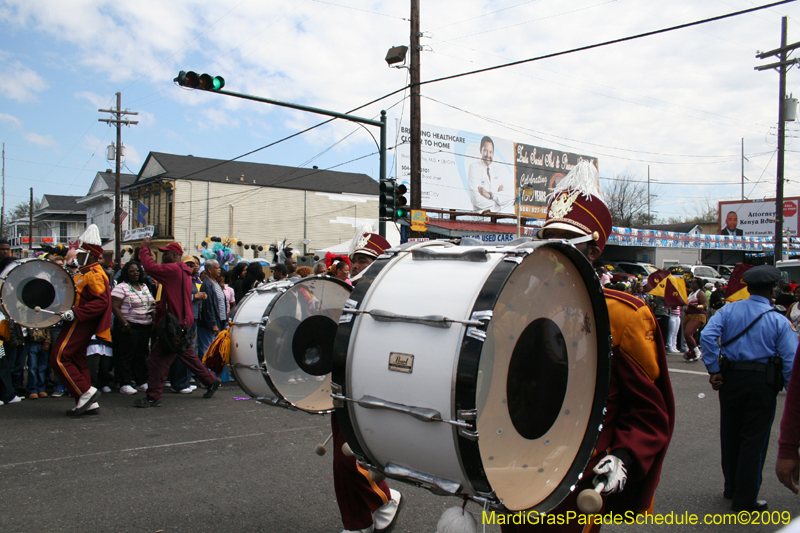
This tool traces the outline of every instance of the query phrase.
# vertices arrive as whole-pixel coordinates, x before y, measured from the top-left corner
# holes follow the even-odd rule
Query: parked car
[[[621,261],[617,263],[619,268],[625,272],[638,276],[642,276],[642,279],[646,279],[653,273],[659,270],[656,266],[648,263],[636,262],[623,262]]]
[[[713,283],[720,282],[724,285],[727,285],[727,280],[719,276],[719,273],[712,267],[705,265],[693,265],[680,264],[669,267],[670,273],[674,275],[683,275],[687,281],[695,277],[699,277],[703,279],[707,282]]]
[[[734,265],[714,264],[709,264],[705,265],[713,268],[718,271],[719,276],[727,280],[729,279],[735,267]]]

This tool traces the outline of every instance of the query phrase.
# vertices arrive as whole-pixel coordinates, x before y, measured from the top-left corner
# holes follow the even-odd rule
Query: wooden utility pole
[[[29,211],[29,256],[32,257],[33,253],[33,212],[34,210],[33,189],[31,186],[30,190]]]
[[[119,91],[116,95],[116,109],[108,110],[98,109],[99,112],[111,113],[117,117],[114,119],[98,119],[100,121],[116,125],[116,151],[115,149],[116,169],[115,198],[114,220],[115,232],[115,261],[121,261],[121,223],[120,219],[122,210],[121,203],[121,186],[120,173],[122,144],[121,139],[121,125],[133,125],[138,124],[138,121],[131,121],[127,119],[122,119],[122,115],[138,115],[139,112],[121,111],[121,94]]]
[[[0,207],[0,236],[4,235],[5,198],[5,146],[3,142],[2,151],[2,204]]]
[[[411,209],[421,209],[421,116],[420,91],[420,0],[411,0],[410,29],[410,78],[411,82],[410,101],[410,184],[411,193],[410,204]]]
[[[779,73],[779,102],[778,125],[777,168],[776,199],[774,263],[782,259],[783,239],[783,207],[785,132],[786,71],[789,65],[797,63],[798,59],[787,60],[788,52],[800,47],[800,43],[795,43],[787,46],[787,17],[782,17],[781,46],[777,49],[757,54],[757,58],[761,59],[772,56],[777,56],[779,61],[771,64],[755,67],[757,71],[772,69],[777,69]]]
[[[744,140],[742,137],[741,142],[741,200],[744,201],[744,145]]]

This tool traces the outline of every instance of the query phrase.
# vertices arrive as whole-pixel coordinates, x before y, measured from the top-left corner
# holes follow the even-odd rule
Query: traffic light
[[[195,89],[214,91],[222,89],[225,84],[224,78],[220,76],[213,77],[208,74],[199,75],[192,71],[181,71],[174,80],[179,86]]]
[[[408,199],[405,195],[408,190],[405,184],[400,184],[396,189],[396,195],[394,215],[395,220],[408,217],[409,215]]]
[[[383,180],[380,184],[379,215],[381,220],[393,220],[397,188],[396,184],[394,180]]]

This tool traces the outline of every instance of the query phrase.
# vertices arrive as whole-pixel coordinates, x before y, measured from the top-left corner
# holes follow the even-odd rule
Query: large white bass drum
[[[28,328],[46,328],[54,325],[61,321],[61,314],[69,310],[75,305],[76,291],[73,279],[66,270],[55,263],[37,258],[28,258],[14,261],[7,266],[0,275],[0,301],[5,315],[16,323]]]
[[[460,246],[434,241],[390,250],[371,265],[357,285],[340,320],[334,351],[333,378],[334,404],[339,423],[351,449],[365,464],[389,477],[422,486],[438,494],[464,496],[496,509],[550,511],[574,489],[591,457],[601,426],[608,393],[611,346],[608,313],[601,286],[590,264],[576,248],[564,241],[531,241],[505,246]]]
[[[231,367],[237,381],[244,391],[260,402],[317,414],[328,413],[333,410],[330,386],[333,345],[341,312],[353,288],[346,283],[326,276],[313,276],[297,280],[286,280],[262,285],[250,292],[239,304],[231,320]]]

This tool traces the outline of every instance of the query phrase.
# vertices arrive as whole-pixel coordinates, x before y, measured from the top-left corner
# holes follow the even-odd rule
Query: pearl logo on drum
[[[412,374],[414,355],[410,354],[391,352],[389,362],[389,370],[392,371]]]

